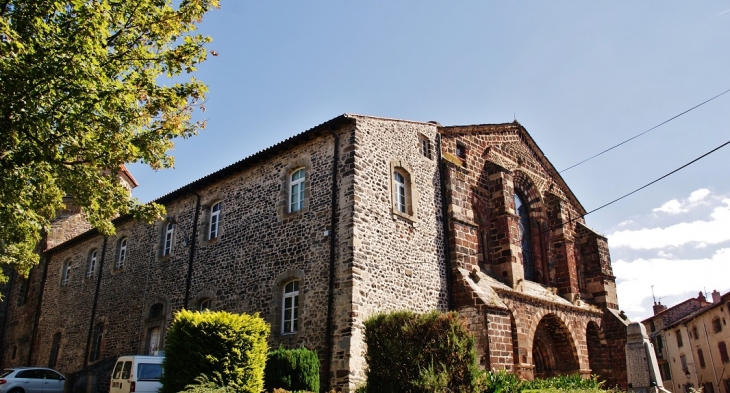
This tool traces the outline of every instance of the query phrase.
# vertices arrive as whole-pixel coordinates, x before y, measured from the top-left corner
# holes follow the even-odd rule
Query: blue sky
[[[194,75],[209,85],[206,113],[198,114],[208,120],[208,128],[196,137],[175,143],[176,168],[154,172],[138,163],[128,166],[140,184],[133,195],[146,202],[309,128],[346,112],[423,121],[435,120],[444,125],[510,122],[516,118],[530,133],[556,167],[560,170],[656,125],[730,88],[730,1],[555,2],[423,1],[309,1],[305,2],[222,0],[221,9],[206,14],[199,31],[214,38],[209,47],[220,54],[204,63]],[[651,313],[651,287],[669,305],[705,290],[730,291],[730,145],[674,175],[626,199],[586,217],[588,225],[608,236],[618,284],[620,305],[632,319],[642,319]],[[659,177],[730,140],[730,93],[721,97],[609,153],[562,174],[587,211],[594,209]]]

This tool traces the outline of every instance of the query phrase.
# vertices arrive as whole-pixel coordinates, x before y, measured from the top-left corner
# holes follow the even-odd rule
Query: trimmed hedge
[[[166,357],[163,362],[164,373],[161,379],[162,385],[161,393],[175,393],[185,390],[186,386],[194,384],[199,376],[204,375],[218,385],[232,388],[239,392],[258,393],[263,389],[263,371],[266,359],[269,325],[257,315],[234,314],[223,311],[205,312],[182,310],[175,314],[175,318],[167,332],[165,350]]]
[[[269,352],[264,373],[264,385],[266,390],[283,389],[290,391],[307,391],[318,392],[320,383],[319,376],[320,363],[316,352],[305,348],[293,349],[285,349],[281,346],[273,351]]]
[[[368,366],[366,391],[372,393],[403,392],[476,392],[479,388],[480,372],[478,368],[473,338],[455,312],[445,313],[432,312],[424,315],[405,311],[373,316],[365,322],[365,342],[367,346],[366,358]]]

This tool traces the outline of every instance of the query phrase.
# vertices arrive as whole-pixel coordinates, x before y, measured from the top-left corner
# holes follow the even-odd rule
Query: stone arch
[[[557,315],[553,313],[546,313],[539,321],[534,331],[532,341],[532,360],[534,368],[534,377],[541,378],[551,377],[557,375],[564,375],[576,373],[580,371],[580,365],[576,343],[566,323]]]

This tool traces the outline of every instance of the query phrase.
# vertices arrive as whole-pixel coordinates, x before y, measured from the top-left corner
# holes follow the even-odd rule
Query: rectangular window
[[[419,145],[421,154],[425,157],[430,159],[432,158],[431,153],[431,143],[429,139],[424,136],[420,135],[419,136]]]
[[[218,202],[212,206],[211,210],[209,230],[209,240],[216,239],[219,234],[219,230],[220,218],[222,203]]]
[[[173,241],[174,227],[174,223],[173,222],[169,222],[166,227],[165,235],[164,240],[163,256],[169,255],[171,252],[172,245]]]
[[[681,330],[677,330],[675,331],[677,344],[678,347],[682,347],[683,345],[683,341],[682,337]]]
[[[683,373],[688,374],[689,372],[687,365],[686,356],[681,354],[680,359],[682,370]]]
[[[663,376],[662,375],[663,380],[664,380],[668,381],[672,379],[670,363],[666,362],[667,363],[663,363],[661,368]]]
[[[300,168],[293,173],[290,178],[289,194],[290,194],[289,212],[291,213],[302,210],[304,206],[306,173],[305,168]]]
[[[284,288],[282,314],[282,333],[286,334],[289,333],[296,333],[298,326],[298,309],[299,281],[294,280],[288,283]]]
[[[124,238],[119,241],[119,245],[118,250],[119,248],[118,256],[116,264],[116,268],[120,268],[123,267],[126,259],[127,251],[127,238]]]

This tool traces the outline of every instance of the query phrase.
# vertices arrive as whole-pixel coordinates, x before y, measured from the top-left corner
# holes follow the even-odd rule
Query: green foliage
[[[220,382],[215,382],[221,380],[220,375],[216,374],[215,380],[210,380],[207,375],[202,374],[195,379],[195,383],[190,384],[186,386],[183,392],[188,393],[235,393],[235,389],[231,387],[223,386],[220,385]]]
[[[205,389],[215,386],[223,386],[231,388],[238,392],[259,393],[263,388],[263,373],[268,348],[266,342],[269,332],[269,325],[257,315],[234,314],[223,311],[213,312],[203,312],[182,310],[177,313],[167,333],[165,349],[166,356],[163,365],[164,372],[161,381],[163,385],[160,393],[177,393],[194,382],[201,374],[207,377],[200,389]],[[205,384],[213,379],[213,385]]]
[[[280,388],[288,390],[297,390],[319,392],[319,375],[320,363],[316,352],[304,348],[294,349],[285,349],[281,346],[273,351],[269,352],[264,375],[264,385],[267,390],[271,389]]]
[[[484,373],[485,383],[486,387],[483,393],[507,393],[550,392],[571,392],[575,393],[582,392],[600,393],[605,391],[601,389],[602,382],[599,381],[595,375],[590,378],[582,378],[579,374],[567,375],[562,375],[545,379],[524,380],[520,379],[517,375],[503,370]]]
[[[473,339],[455,312],[442,314],[437,312],[420,315],[410,312],[397,312],[377,315],[365,321],[365,341],[368,349],[366,357],[368,365],[367,392],[474,392],[478,390],[479,371],[477,365]]]
[[[39,257],[35,252],[43,231],[49,231],[49,222],[63,206],[62,197],[70,194],[82,208],[92,225],[106,235],[115,233],[110,220],[119,214],[129,214],[151,222],[164,214],[164,207],[154,204],[144,205],[131,198],[116,177],[124,163],[143,162],[155,169],[173,166],[173,158],[167,155],[177,137],[187,138],[197,133],[204,123],[190,120],[194,109],[201,106],[208,88],[195,78],[182,83],[181,72],[194,72],[197,65],[206,59],[205,45],[211,38],[192,34],[206,12],[218,5],[218,0],[180,0],[173,8],[173,0],[97,1],[72,0],[4,0],[0,7],[0,182],[0,263],[13,265],[19,273],[26,274]]]

